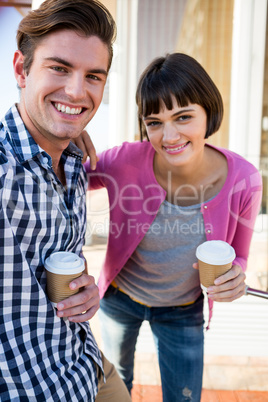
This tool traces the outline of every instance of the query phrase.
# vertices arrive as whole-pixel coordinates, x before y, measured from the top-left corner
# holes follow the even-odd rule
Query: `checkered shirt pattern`
[[[95,401],[98,386],[95,363],[102,367],[100,353],[89,326],[88,322],[77,324],[57,317],[54,309],[46,296],[46,276],[44,270],[44,261],[52,252],[65,250],[81,254],[86,226],[86,207],[85,196],[87,184],[86,176],[81,163],[81,152],[71,143],[62,155],[67,183],[67,191],[60,183],[53,171],[51,157],[37,145],[26,129],[14,104],[0,124],[0,401],[44,401],[48,402],[63,401]]]

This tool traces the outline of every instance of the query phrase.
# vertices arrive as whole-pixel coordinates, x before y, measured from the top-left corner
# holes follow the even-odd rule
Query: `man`
[[[86,177],[81,165],[82,155],[78,148],[69,142],[78,136],[97,111],[101,101],[106,80],[112,59],[112,45],[115,34],[115,24],[108,10],[97,0],[46,0],[38,10],[30,12],[21,22],[17,34],[18,49],[14,56],[14,72],[20,91],[20,102],[12,107],[0,123],[0,228],[0,397],[0,401],[103,401],[131,401],[128,392],[112,366],[99,351],[87,321],[94,315],[99,305],[98,289],[93,278],[85,274],[69,284],[72,289],[80,289],[79,293],[59,303],[55,311],[46,294],[45,259],[54,251],[70,251],[80,255],[84,239],[86,224],[85,199]]]

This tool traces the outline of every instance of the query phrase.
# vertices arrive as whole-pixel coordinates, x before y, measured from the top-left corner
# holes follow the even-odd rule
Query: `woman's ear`
[[[25,87],[26,73],[25,73],[23,65],[24,61],[24,57],[21,51],[17,50],[16,50],[14,54],[13,63],[14,74],[17,81],[18,85],[20,88],[24,88]]]

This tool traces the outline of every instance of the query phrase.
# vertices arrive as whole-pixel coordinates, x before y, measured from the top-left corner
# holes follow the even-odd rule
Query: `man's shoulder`
[[[5,147],[3,145],[1,141],[0,143],[0,192],[3,187],[4,187],[4,183],[6,178],[7,173],[10,167],[9,161]],[[0,201],[0,206],[1,204],[1,200]],[[1,195],[0,197],[1,198]]]
[[[14,156],[11,148],[7,142],[0,139],[0,183],[1,183],[0,187],[2,187],[7,175],[11,179],[12,177],[18,173],[18,162]]]
[[[2,167],[2,166],[7,164],[8,163],[8,159],[7,152],[2,142],[0,140],[0,167]]]
[[[10,151],[10,145],[8,139],[8,128],[6,120],[7,116],[9,116],[11,112],[10,110],[9,110],[6,115],[0,122],[0,165],[1,173],[4,166],[9,163],[9,160],[11,155],[9,149]]]

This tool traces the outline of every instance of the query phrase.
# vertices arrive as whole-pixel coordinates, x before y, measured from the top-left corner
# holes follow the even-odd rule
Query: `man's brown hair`
[[[97,0],[45,0],[38,9],[30,11],[24,19],[20,22],[17,33],[17,46],[24,56],[24,71],[28,74],[34,58],[34,52],[39,43],[47,35],[53,32],[64,29],[72,30],[87,37],[92,36],[97,36],[107,47],[109,54],[109,58],[108,71],[111,65],[113,54],[113,50],[112,46],[116,35],[116,27],[115,22],[112,16],[105,6]]]

